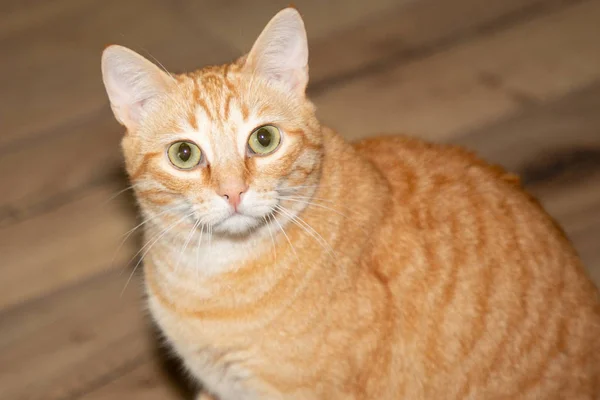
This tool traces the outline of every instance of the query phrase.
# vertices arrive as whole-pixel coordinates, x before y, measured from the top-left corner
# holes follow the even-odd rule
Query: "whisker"
[[[294,215],[283,207],[279,205],[277,207],[283,214],[288,216],[293,223],[302,228],[314,238],[323,248],[325,250],[333,257],[335,256],[335,252],[326,240],[313,228],[301,218],[298,216]]]
[[[157,234],[147,241],[143,247],[139,249],[137,253],[132,256],[126,265],[129,265],[144,249],[151,241],[159,235],[160,234]],[[169,228],[170,228],[176,225],[182,221],[186,218],[192,215],[191,213],[185,216],[184,216],[168,227]]]
[[[266,216],[263,216],[263,218],[266,224],[271,238],[273,251],[274,255],[274,261],[275,263],[277,259],[277,255],[275,242],[274,237],[272,233],[270,223],[271,216],[270,214]]]
[[[118,247],[113,255],[110,266],[113,266],[117,255],[125,243],[132,234],[138,229],[147,223],[167,213],[175,210],[178,208],[183,207],[183,205],[178,205],[167,209],[143,221],[139,224],[127,232],[123,234],[124,238]]]
[[[368,235],[368,232],[360,224],[356,222],[354,218],[335,209],[312,201],[305,200],[293,198],[279,196],[276,198],[283,200],[305,204],[308,206],[312,206],[330,211],[341,216],[345,218],[351,222],[365,234]],[[357,217],[364,218],[363,214],[352,210],[347,210],[352,213]]]
[[[289,195],[285,195],[283,196],[277,196],[277,198],[286,199],[302,199],[313,200],[317,200],[330,203],[336,203],[332,200],[313,196]]]
[[[114,194],[101,204],[101,207],[105,206],[107,204],[116,198],[120,195],[128,191],[134,189],[137,185],[138,187],[139,183],[135,183],[121,190]]]
[[[195,267],[196,275],[196,279],[200,278],[199,277],[199,273],[200,269],[199,264],[199,259],[200,247],[202,242],[204,231],[205,226],[203,222],[201,226],[201,231],[199,237],[196,250],[196,263]],[[204,220],[203,218],[202,221]]]
[[[303,185],[291,186],[283,188],[281,189],[288,189],[305,188],[313,188],[323,186],[323,187],[328,186],[332,186],[330,185],[315,184],[313,185]]]
[[[121,297],[122,296],[128,285],[135,273],[138,267],[141,263],[144,258],[155,244],[168,232],[187,218],[194,214],[192,213],[186,215],[164,230],[157,237],[150,240],[136,253],[128,263],[128,264],[132,261],[145,249],[146,249],[133,269],[121,293]]]
[[[273,219],[275,222],[279,227],[286,239],[289,244],[291,249],[297,260],[298,266],[300,266],[301,265],[299,257],[290,239],[280,222],[274,217]],[[274,210],[281,213],[278,209]]]
[[[177,270],[182,259],[186,249],[197,228],[200,225],[201,221],[199,218],[193,225],[184,244],[181,249],[179,257],[174,269],[175,271]]]
[[[351,219],[351,217],[333,208],[312,201],[300,199],[289,197],[283,197],[279,196],[276,198],[283,200],[300,203],[328,210],[346,218]],[[354,211],[350,210],[348,211],[355,213],[359,216],[363,216],[362,215]]]
[[[212,240],[213,228],[212,224],[209,224],[208,227],[208,234],[209,232],[208,238],[209,244],[209,248],[208,253],[209,251],[209,256],[212,256]]]
[[[165,67],[160,61],[149,52],[146,48],[142,47],[140,48],[145,51],[148,55],[150,57],[154,60],[171,79],[175,82],[177,82],[177,81],[174,77]]]

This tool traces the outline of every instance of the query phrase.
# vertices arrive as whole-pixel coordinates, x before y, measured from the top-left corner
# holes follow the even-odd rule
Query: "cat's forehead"
[[[181,84],[185,86],[187,95],[184,100],[187,113],[181,117],[186,128],[205,133],[221,135],[234,134],[240,129],[251,129],[264,122],[274,123],[284,118],[281,112],[275,105],[272,96],[264,92],[264,85],[254,80],[249,75],[242,73],[234,63],[229,65],[209,67],[184,76]]]
[[[231,71],[232,67],[228,65],[220,67],[209,67],[192,74],[188,75],[188,88],[190,109],[189,122],[195,129],[200,122],[216,125],[225,125],[231,122],[248,119],[249,113],[242,87],[243,78],[239,71]]]
[[[165,133],[154,137],[159,141],[167,143],[182,139],[191,140],[199,145],[210,159],[218,154],[220,158],[236,157],[245,154],[246,139],[256,127],[266,123],[276,123],[282,120],[270,101],[264,101],[270,97],[252,91],[252,78],[236,70],[235,66],[227,65],[207,68],[191,73],[178,76],[178,89],[174,94],[172,105],[162,113],[161,130]]]

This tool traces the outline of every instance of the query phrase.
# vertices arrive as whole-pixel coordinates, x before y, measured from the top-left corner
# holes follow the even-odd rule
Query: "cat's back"
[[[448,398],[555,398],[593,398],[600,395],[600,309],[597,290],[586,273],[575,251],[562,231],[533,198],[523,191],[516,177],[486,163],[459,147],[430,144],[416,139],[396,136],[370,139],[354,144],[355,148],[379,170],[391,188],[392,200],[375,243],[370,264],[380,280],[390,286],[394,295],[403,337],[409,349],[416,349],[415,379],[427,375],[428,387],[442,390]]]

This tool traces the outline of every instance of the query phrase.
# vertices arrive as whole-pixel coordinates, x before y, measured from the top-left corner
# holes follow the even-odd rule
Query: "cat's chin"
[[[248,234],[260,225],[260,220],[254,217],[241,214],[233,214],[218,224],[214,225],[213,230],[214,233],[221,234],[238,236],[242,236]]]

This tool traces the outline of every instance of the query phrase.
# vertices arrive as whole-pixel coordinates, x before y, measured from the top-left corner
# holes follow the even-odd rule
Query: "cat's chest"
[[[150,295],[149,302],[149,307],[154,318],[173,348],[183,361],[186,367],[210,392],[216,394],[220,400],[251,400],[261,398],[258,394],[258,383],[255,376],[247,366],[247,362],[255,351],[250,343],[221,331],[213,326],[209,327],[201,321],[188,316],[182,316],[164,306]]]

